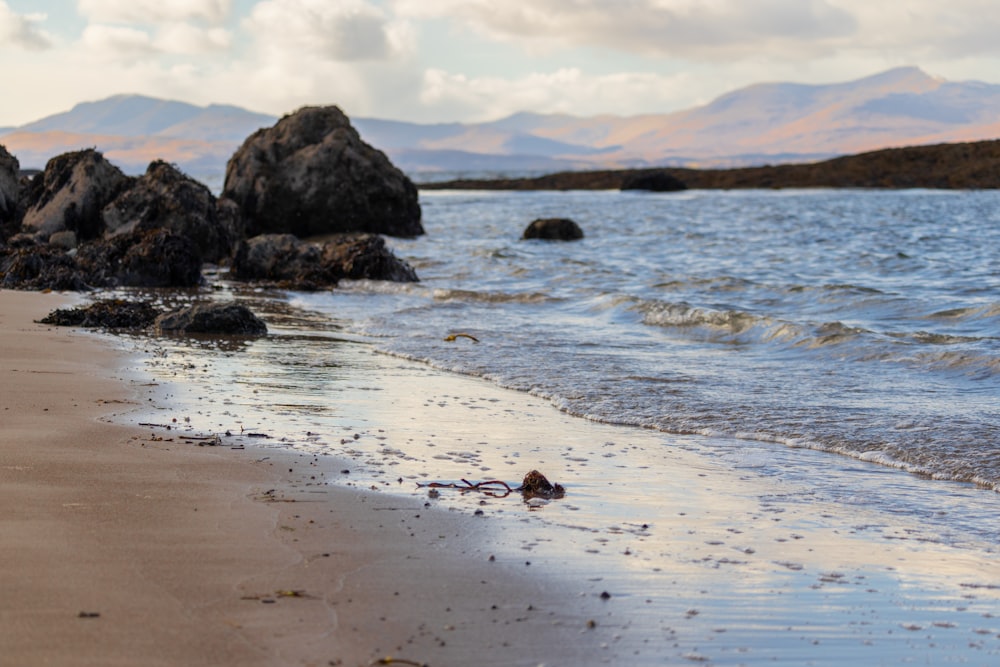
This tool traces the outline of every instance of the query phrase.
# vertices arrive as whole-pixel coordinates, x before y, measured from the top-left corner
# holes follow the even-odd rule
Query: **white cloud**
[[[504,0],[395,0],[393,7],[399,15],[410,19],[441,18],[494,40],[517,44],[526,50],[597,47],[645,56],[673,58],[690,62],[717,62],[743,58],[778,61],[839,57],[905,61],[918,64],[927,60],[1000,55],[1000,13],[995,0],[908,0],[904,2],[876,2],[872,0]]]
[[[212,23],[219,23],[227,17],[231,10],[232,0],[77,0],[78,12],[93,22],[102,23],[142,23],[181,22],[193,20],[202,20]]]
[[[995,0],[909,0],[905,3],[871,2],[867,0],[838,0],[838,4],[853,14],[861,27],[853,49],[892,54],[916,63],[936,58],[946,59],[1000,55],[1000,17]]]
[[[133,58],[150,56],[157,52],[150,34],[143,30],[122,26],[90,25],[85,28],[82,37],[82,42],[90,54],[100,58],[115,60],[125,57]]]
[[[494,39],[572,47],[600,47],[644,55],[717,60],[790,49],[798,52],[823,51],[830,40],[838,40],[852,35],[858,29],[853,16],[830,0],[597,0],[425,0],[397,0],[395,6],[400,15],[415,18],[443,17],[462,22]]]
[[[211,28],[205,29],[185,23],[172,23],[164,26],[157,31],[154,42],[157,48],[163,53],[195,55],[227,50],[232,44],[232,36],[229,31],[221,28]]]
[[[161,55],[196,55],[227,50],[231,44],[231,34],[222,28],[206,29],[182,23],[171,23],[163,26],[152,32],[139,28],[126,26],[95,24],[86,27],[81,40],[88,55],[104,61],[121,61],[126,67],[129,59],[155,58]]]
[[[42,50],[52,47],[52,40],[46,33],[38,28],[36,24],[45,20],[46,16],[37,14],[23,15],[13,12],[4,0],[0,0],[0,50],[5,46],[10,45],[31,50]]]
[[[300,57],[316,56],[331,61],[353,61],[380,60],[392,57],[399,50],[402,31],[394,27],[382,10],[362,0],[266,0],[257,4],[244,22],[244,27],[251,32],[262,47],[272,52],[293,53]]]

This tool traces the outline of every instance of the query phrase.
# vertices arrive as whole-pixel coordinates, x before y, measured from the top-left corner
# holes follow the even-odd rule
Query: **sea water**
[[[1000,519],[1000,192],[779,190],[655,194],[611,192],[422,192],[425,236],[388,240],[394,252],[416,268],[420,283],[348,281],[329,291],[289,292],[247,289],[216,276],[210,298],[243,300],[268,321],[267,337],[240,341],[157,339],[147,367],[169,383],[168,409],[138,418],[218,434],[246,448],[288,447],[345,462],[309,484],[350,484],[400,496],[400,510],[431,504],[497,520],[492,533],[509,536],[506,546],[580,581],[638,605],[621,633],[638,653],[661,632],[679,658],[708,655],[718,664],[747,664],[740,647],[770,645],[758,660],[814,658],[816,641],[833,647],[829,661],[868,656],[873,636],[896,662],[940,652],[991,661],[1000,651],[991,619],[1000,616],[995,570]],[[501,479],[513,484],[534,467],[567,486],[566,498],[542,506],[449,489],[431,495],[424,484]],[[571,217],[585,230],[582,241],[560,242],[520,239],[531,219]]]
[[[668,433],[738,438],[749,449],[762,442],[827,451],[942,479],[971,482],[1000,491],[1000,195],[990,192],[796,190],[646,194],[611,192],[526,193],[424,192],[421,197],[427,236],[393,243],[395,252],[416,267],[420,284],[352,283],[332,292],[290,295],[291,303],[350,322],[349,331],[372,340],[377,349],[444,369],[484,377],[502,386],[543,396],[571,414],[605,422],[642,426]],[[575,242],[521,241],[521,231],[533,218],[570,217],[582,227],[586,238]],[[443,340],[455,332],[468,333],[482,342],[470,351],[467,339]]]
[[[930,479],[971,484],[994,492],[1000,490],[1000,192],[982,191],[751,190],[668,193],[424,191],[421,196],[426,235],[411,239],[389,239],[394,252],[416,269],[421,282],[346,281],[330,291],[256,294],[262,309],[271,311],[272,337],[250,345],[240,364],[250,363],[257,378],[279,378],[262,409],[277,403],[319,417],[332,403],[322,390],[343,373],[329,337],[440,370],[481,378],[501,387],[529,393],[585,420],[643,428],[665,435],[664,448],[685,439],[735,465],[792,469],[812,450],[866,463],[860,469],[895,467]],[[584,239],[563,243],[520,238],[531,219],[570,217],[584,229]]]

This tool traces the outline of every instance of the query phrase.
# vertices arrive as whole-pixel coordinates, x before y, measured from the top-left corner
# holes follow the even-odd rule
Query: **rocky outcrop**
[[[19,205],[20,191],[19,176],[20,166],[18,160],[6,150],[4,146],[0,145],[0,243],[14,233],[19,222]]]
[[[655,192],[674,192],[687,190],[686,184],[674,176],[663,171],[651,171],[653,172],[638,173],[625,177],[620,187],[622,191],[633,190]]]
[[[181,334],[263,335],[267,333],[266,324],[252,313],[246,306],[234,303],[224,304],[210,303],[184,308],[164,314],[156,318],[154,326],[158,333]]]
[[[25,194],[25,213],[21,229],[46,241],[53,232],[74,231],[81,242],[100,237],[104,231],[103,209],[131,184],[132,180],[111,164],[97,150],[90,149],[57,156],[49,161],[43,173],[33,178]]]
[[[524,232],[522,238],[527,239],[558,240],[565,241],[578,240],[584,237],[583,231],[574,220],[563,218],[548,218],[546,219],[537,219],[531,222]]]
[[[155,229],[146,231],[138,230],[81,246],[76,255],[76,261],[91,286],[171,287],[191,287],[200,284],[202,263],[198,250],[191,240],[167,229]]]
[[[38,243],[31,235],[19,235],[6,245],[0,245],[0,286],[11,289],[39,290],[46,289],[82,291],[106,287],[192,287],[200,284],[202,263],[198,252],[191,241],[168,230],[137,231],[107,239],[88,241],[72,251],[55,244]]]
[[[49,245],[19,244],[15,246],[0,246],[0,286],[7,289],[82,291],[91,288],[87,277],[77,264],[75,259],[63,249]]]
[[[283,118],[273,127],[260,130],[249,137],[228,162],[223,197],[234,201],[242,214],[249,236],[273,233],[289,233],[302,237],[335,233],[362,232],[401,236],[415,236],[424,233],[416,187],[384,154],[365,143],[339,108],[332,107],[308,107]]]
[[[356,279],[389,280],[399,282],[414,282],[418,280],[416,273],[408,264],[397,258],[385,245],[384,238],[374,235],[348,236],[320,243],[302,241],[290,234],[269,234],[255,237],[240,244],[232,260],[231,275],[236,280],[273,282],[290,289],[316,289],[335,285],[343,278]]]
[[[218,262],[228,257],[239,234],[237,220],[239,215],[232,206],[218,206],[215,198],[207,187],[186,176],[175,167],[162,161],[153,161],[144,174],[101,211],[107,236],[116,236],[136,230],[145,231],[157,229],[166,229],[191,240],[204,260],[210,262]]]

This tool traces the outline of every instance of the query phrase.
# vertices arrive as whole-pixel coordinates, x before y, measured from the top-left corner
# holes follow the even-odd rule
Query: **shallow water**
[[[533,193],[422,193],[427,237],[394,243],[397,252],[415,265],[423,282],[408,286],[356,282],[334,292],[291,296],[291,303],[349,321],[348,331],[374,339],[377,349],[544,396],[571,413],[606,422],[654,427],[667,433],[721,436],[835,452],[934,476],[1000,488],[1000,195],[994,192],[870,191],[698,192],[664,195],[609,192]],[[587,233],[583,242],[563,243],[518,240],[523,228],[533,217],[572,216]],[[452,331],[474,334],[480,345],[442,341]]]
[[[654,628],[674,659],[725,665],[779,660],[834,664],[871,657],[871,644],[881,646],[879,665],[919,659],[933,646],[971,662],[997,654],[997,543],[1000,531],[1000,248],[1000,194],[991,192],[751,191],[656,195],[610,192],[532,193],[422,192],[426,237],[390,241],[396,253],[416,266],[421,284],[352,282],[326,293],[247,292],[221,282],[211,297],[244,299],[269,322],[268,337],[226,345],[178,339],[155,342],[147,370],[169,383],[168,408],[138,418],[226,434],[259,448],[290,447],[337,462],[319,482],[354,485],[496,520],[497,552],[537,559],[581,582],[581,594],[594,595],[606,587],[631,605],[621,628],[621,649],[643,654]],[[519,500],[445,490],[434,500],[418,482],[498,479],[515,484],[533,467],[568,486],[567,498],[532,508]],[[528,221],[551,216],[573,217],[587,238],[573,244],[518,240]],[[817,660],[814,641],[836,648]]]
[[[370,344],[321,319],[310,325],[271,302],[249,299],[272,325],[269,337],[231,346],[180,339],[157,340],[145,365],[166,392],[147,411],[131,414],[135,421],[171,426],[152,430],[183,444],[182,433],[218,433],[224,444],[247,448],[236,456],[267,457],[272,448],[293,448],[307,456],[317,484],[349,485],[399,498],[394,504],[406,518],[431,508],[480,516],[485,525],[474,541],[442,534],[442,548],[459,548],[471,558],[496,558],[499,567],[536,570],[543,581],[554,577],[584,598],[610,593],[605,614],[593,619],[615,639],[591,664],[846,664],[905,664],[934,657],[986,665],[1000,655],[1000,563],[995,544],[1000,495],[971,485],[930,481],[895,469],[774,443],[666,434],[655,430],[595,423],[557,411],[547,400],[499,388],[483,379],[439,373],[422,364],[376,353]],[[513,485],[532,467],[568,487],[564,499],[528,504],[516,494],[503,497],[446,488],[436,492],[416,484],[501,479]]]

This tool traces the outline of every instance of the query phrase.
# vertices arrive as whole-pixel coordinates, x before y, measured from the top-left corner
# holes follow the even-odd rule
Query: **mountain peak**
[[[917,89],[924,90],[936,87],[943,83],[943,79],[931,76],[918,67],[914,66],[899,66],[843,85],[852,85],[856,86],[873,85],[896,89],[906,89],[910,90]]]

